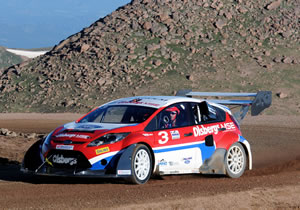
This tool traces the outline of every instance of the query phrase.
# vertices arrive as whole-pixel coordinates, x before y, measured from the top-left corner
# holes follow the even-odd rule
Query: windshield
[[[149,118],[156,110],[155,108],[145,107],[141,106],[125,105],[122,105],[118,106],[106,106],[100,107],[86,116],[78,122],[81,123],[91,122],[98,123],[111,123],[122,124],[139,123],[143,122]]]

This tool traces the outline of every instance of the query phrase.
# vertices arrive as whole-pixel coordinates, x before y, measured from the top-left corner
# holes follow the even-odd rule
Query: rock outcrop
[[[251,84],[255,84],[256,90],[273,84],[272,79],[266,84],[265,78],[271,77],[277,81],[281,79],[273,76],[272,70],[278,65],[292,65],[299,68],[299,50],[300,46],[299,1],[290,0],[266,1],[258,1],[254,0],[242,1],[231,0],[227,1],[216,0],[212,1],[202,0],[135,0],[94,23],[90,26],[62,41],[49,52],[24,64],[16,65],[0,72],[0,112],[27,111],[49,112],[64,111],[85,111],[108,100],[118,97],[140,94],[171,94],[176,90],[182,88],[195,88],[199,90],[217,90],[246,91],[254,89]],[[249,73],[247,78],[240,72],[241,68],[252,69],[259,69]],[[290,56],[293,51],[296,57]],[[280,62],[276,57],[281,57]]]

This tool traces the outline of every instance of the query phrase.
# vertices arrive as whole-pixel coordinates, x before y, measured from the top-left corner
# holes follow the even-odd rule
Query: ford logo
[[[72,140],[66,140],[62,143],[67,145],[69,144],[72,144]]]

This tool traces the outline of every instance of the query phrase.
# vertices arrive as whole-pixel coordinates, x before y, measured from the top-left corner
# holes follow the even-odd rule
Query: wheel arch
[[[239,142],[241,141],[237,142],[244,148],[247,158],[247,164],[246,168],[249,170],[252,170],[252,155],[249,143],[247,141],[245,142]]]

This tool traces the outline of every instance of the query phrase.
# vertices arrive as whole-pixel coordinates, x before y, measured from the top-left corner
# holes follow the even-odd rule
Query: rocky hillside
[[[22,112],[33,111],[37,112],[86,111],[92,107],[115,98],[134,95],[142,95],[173,94],[179,89],[188,88],[204,91],[243,91],[272,90],[274,94],[274,103],[269,112],[278,113],[297,114],[300,110],[300,43],[300,0],[263,0],[259,1],[253,0],[134,0],[127,5],[99,20],[90,26],[62,41],[45,55],[21,64],[10,67],[0,73],[0,112]]]
[[[25,60],[21,58],[21,57],[7,51],[6,50],[5,48],[0,46],[0,71],[5,69],[11,66],[22,62],[23,61]]]

